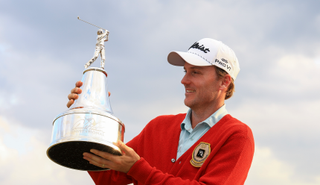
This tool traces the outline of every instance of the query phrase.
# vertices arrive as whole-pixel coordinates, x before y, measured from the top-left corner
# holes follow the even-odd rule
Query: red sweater
[[[180,132],[181,130],[180,125],[186,114],[172,115],[160,116],[154,119],[145,127],[141,133],[126,144],[132,148],[140,155],[141,159],[135,163],[127,174],[111,170],[99,172],[88,172],[96,184],[117,185],[127,184],[132,182],[136,185],[149,184],[166,184],[171,185],[186,184],[199,185],[197,184],[224,185],[243,185],[252,162],[254,150],[254,142],[251,130],[248,126],[229,115],[225,116],[208,131],[188,150],[176,161],[172,160],[176,158]],[[192,159],[194,158],[193,154],[200,142],[210,143],[211,152],[206,158],[201,167],[196,167],[191,164]]]

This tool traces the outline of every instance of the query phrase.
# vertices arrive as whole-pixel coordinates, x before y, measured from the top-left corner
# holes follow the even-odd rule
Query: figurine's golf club
[[[101,29],[106,30],[106,29],[100,27],[88,22],[81,19],[80,18],[78,15],[77,19],[91,25]]]

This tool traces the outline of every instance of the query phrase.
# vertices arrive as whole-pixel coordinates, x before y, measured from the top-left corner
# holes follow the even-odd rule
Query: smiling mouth
[[[191,93],[195,92],[195,90],[186,90],[186,93]]]

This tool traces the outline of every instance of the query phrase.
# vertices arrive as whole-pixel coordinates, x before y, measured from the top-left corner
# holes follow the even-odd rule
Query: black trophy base
[[[87,160],[83,159],[83,153],[86,152],[90,153],[90,149],[94,149],[110,153],[114,155],[116,155],[120,156],[121,154],[120,152],[116,150],[109,146],[97,143],[84,141],[70,141],[68,142],[60,143],[55,145],[48,149],[47,154],[50,159],[55,162],[63,166],[74,169],[88,171],[98,171],[109,170],[106,168],[101,168],[93,165],[88,162]]]

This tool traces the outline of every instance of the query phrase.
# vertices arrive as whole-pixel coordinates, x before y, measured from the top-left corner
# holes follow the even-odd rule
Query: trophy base
[[[83,153],[86,152],[90,153],[90,149],[95,149],[106,152],[111,153],[111,154],[120,156],[122,155],[120,152],[109,146],[97,143],[85,141],[68,141],[70,142],[65,142],[57,144],[52,146],[48,149],[47,154],[52,161],[56,162],[56,163],[69,168],[87,171],[98,171],[109,170],[106,168],[101,168],[93,165],[88,162],[87,160],[83,159]]]

